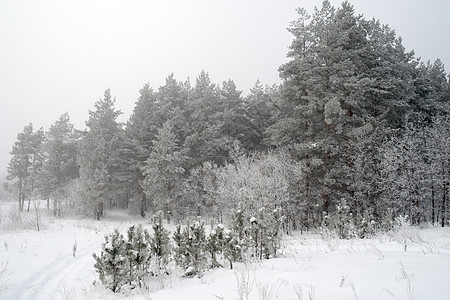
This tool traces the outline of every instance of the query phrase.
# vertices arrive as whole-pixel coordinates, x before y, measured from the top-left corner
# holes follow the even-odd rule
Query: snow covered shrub
[[[381,231],[386,232],[392,231],[394,229],[395,223],[393,215],[392,210],[388,208],[385,212],[382,218],[380,228]]]
[[[188,261],[187,254],[186,245],[188,238],[188,233],[185,227],[182,231],[181,225],[178,224],[173,234],[173,239],[175,244],[174,255],[175,260],[176,264],[182,268],[182,269],[186,269],[189,263]]]
[[[126,253],[126,259],[128,264],[128,268],[127,281],[130,285],[136,285],[141,287],[144,282],[144,278],[150,271],[150,267],[152,255],[149,245],[151,240],[150,235],[147,230],[143,228],[141,224],[130,227],[127,232]]]
[[[285,218],[281,213],[281,209],[278,208],[268,213],[265,208],[260,208],[255,217],[247,215],[243,209],[239,209],[233,212],[231,216],[231,227],[234,237],[243,257],[247,256],[261,259],[265,258],[276,257],[277,250],[280,248],[281,236],[281,227]]]
[[[357,220],[357,233],[359,238],[368,238],[375,235],[376,233],[377,228],[376,227],[376,223],[368,212],[364,212],[364,216],[360,216]]]
[[[240,261],[242,260],[241,250],[242,248],[241,243],[239,237],[239,235],[231,230],[226,230],[224,235],[224,239],[223,252],[225,259],[229,261],[230,269],[233,269],[233,262]]]
[[[155,270],[156,274],[154,275],[158,275],[165,271],[165,269],[169,261],[170,251],[170,243],[169,232],[163,228],[162,222],[163,216],[163,212],[158,212],[154,217],[153,226],[152,226],[154,233],[150,243],[151,251],[156,261],[156,265],[157,270]]]
[[[210,264],[209,264],[211,268],[222,267],[222,265],[218,262],[217,258],[217,254],[219,254],[223,253],[225,235],[224,234],[224,228],[222,224],[218,224],[216,228],[211,231],[207,239],[207,241],[206,248],[210,255]]]
[[[401,243],[405,252],[407,251],[407,248],[410,243],[414,242],[414,239],[418,237],[418,232],[417,228],[411,225],[411,222],[408,216],[400,216],[395,219],[394,233],[394,237],[397,242]]]
[[[322,220],[320,230],[321,237],[325,239],[330,238],[334,236],[334,232],[332,226],[331,221],[327,213],[328,212],[323,211],[322,214]]]
[[[357,236],[357,232],[355,227],[353,221],[352,213],[350,212],[350,208],[347,204],[345,199],[342,199],[340,203],[336,206],[337,214],[337,220],[336,227],[338,235],[340,239],[347,239],[352,238]]]
[[[262,260],[264,258],[269,259],[271,256],[276,257],[277,249],[280,249],[281,235],[281,226],[284,218],[281,214],[281,209],[274,209],[271,213],[267,213],[264,208],[261,208],[256,217],[250,217],[250,228],[249,232],[250,238],[250,246],[252,247],[254,256]]]
[[[246,224],[246,218],[244,214],[244,209],[240,208],[236,210],[232,210],[231,219],[231,227],[234,232],[238,235],[241,240],[243,240],[246,234],[248,224]]]
[[[194,222],[192,224],[188,224],[182,231],[180,225],[177,225],[176,230],[174,233],[173,238],[175,242],[175,258],[176,262],[184,271],[184,276],[189,276],[199,274],[204,270],[207,264],[207,244],[206,235],[204,227],[204,223]]]
[[[277,250],[281,248],[282,232],[281,228],[285,218],[281,211],[281,208],[277,208],[272,211],[268,224],[266,237],[269,250],[270,254],[276,257],[277,255]]]
[[[117,228],[113,233],[105,236],[105,241],[102,245],[100,256],[94,253],[93,256],[96,261],[94,267],[99,275],[100,281],[114,292],[118,292],[122,286],[126,283],[128,271],[127,252],[126,242],[124,240],[123,235],[119,233]]]

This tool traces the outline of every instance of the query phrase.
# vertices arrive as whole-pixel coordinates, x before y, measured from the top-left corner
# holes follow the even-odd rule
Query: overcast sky
[[[62,114],[67,111],[78,129],[83,129],[88,113],[107,88],[111,88],[112,95],[116,98],[116,108],[124,112],[121,122],[127,120],[139,95],[138,91],[147,82],[155,89],[164,84],[166,77],[173,72],[177,80],[184,81],[189,77],[193,83],[202,70],[209,72],[212,82],[216,84],[231,78],[245,95],[258,79],[264,84],[280,83],[277,68],[286,61],[286,54],[293,37],[285,30],[297,16],[295,9],[304,6],[310,13],[316,5],[320,6],[322,1],[280,0],[148,0],[144,1],[80,0],[65,1],[61,0],[0,0],[0,175],[4,175],[10,158],[9,153],[18,133],[31,121],[36,128],[42,127],[46,130]],[[450,1],[446,0],[352,0],[356,13],[362,13],[367,19],[374,17],[389,25],[400,35],[407,50],[415,50],[416,55],[424,60],[440,58],[450,71],[450,17]],[[330,1],[335,6],[340,5],[341,1]]]

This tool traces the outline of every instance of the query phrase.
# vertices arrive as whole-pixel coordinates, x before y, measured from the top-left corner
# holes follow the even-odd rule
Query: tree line
[[[390,27],[356,14],[348,1],[336,9],[328,1],[324,2],[310,14],[303,9],[298,9],[298,18],[288,29],[294,37],[287,54],[291,60],[279,68],[282,84],[266,87],[257,82],[245,97],[232,80],[217,84],[212,83],[207,72],[201,72],[192,87],[190,81],[178,82],[172,74],[167,77],[164,85],[155,90],[148,84],[143,85],[131,116],[125,124],[118,122],[119,111],[109,88],[89,113],[85,131],[75,130],[66,112],[45,132],[42,128],[35,131],[31,123],[19,134],[11,152],[6,188],[16,194],[21,212],[33,198],[47,199],[56,216],[63,216],[65,210],[71,207],[98,219],[102,218],[106,208],[127,207],[144,217],[150,212],[161,210],[167,219],[181,219],[199,215],[207,216],[220,222],[238,207],[255,216],[261,207],[283,209],[286,231],[321,226],[325,216],[338,216],[338,209],[344,200],[354,221],[369,220],[380,223],[387,215],[392,217],[408,215],[413,224],[428,222],[446,226],[449,219],[449,189],[450,133],[449,116],[450,82],[441,60],[423,62],[405,49],[401,40]]]

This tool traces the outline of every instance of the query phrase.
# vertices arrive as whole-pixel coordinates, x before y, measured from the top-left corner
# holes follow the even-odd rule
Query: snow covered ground
[[[227,268],[208,271],[200,278],[181,278],[176,272],[170,276],[156,279],[150,284],[151,290],[136,290],[115,294],[100,285],[94,269],[93,252],[99,252],[104,235],[116,228],[124,232],[130,225],[143,221],[135,217],[129,217],[125,211],[113,211],[102,221],[79,219],[68,219],[58,220],[44,216],[48,213],[42,210],[44,228],[38,232],[32,229],[0,229],[0,295],[0,299],[197,299],[406,299],[450,299],[450,228],[429,228],[408,232],[408,247],[405,253],[400,236],[385,235],[365,240],[351,240],[323,239],[317,234],[296,234],[285,237],[282,252],[279,258],[244,264],[236,264],[234,271]],[[1,211],[4,225],[7,218],[4,207]],[[77,248],[74,258],[72,249],[76,240]],[[150,224],[143,222],[149,229]]]

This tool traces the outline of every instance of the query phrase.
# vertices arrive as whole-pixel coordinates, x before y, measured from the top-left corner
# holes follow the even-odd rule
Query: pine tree
[[[93,256],[96,262],[94,266],[102,283],[112,290],[114,292],[118,292],[127,281],[128,267],[128,263],[126,249],[126,243],[122,235],[116,229],[113,234],[105,235],[105,241],[102,245],[100,256],[94,253]]]
[[[151,241],[150,246],[151,250],[157,261],[156,266],[157,264],[156,276],[166,271],[165,268],[169,261],[169,257],[171,253],[170,244],[169,232],[164,228],[162,222],[163,214],[164,213],[160,212],[155,215],[152,227],[154,232]]]
[[[172,124],[168,121],[163,124],[163,127],[158,130],[158,134],[154,143],[153,149],[145,163],[142,169],[144,176],[143,187],[148,196],[153,197],[153,202],[157,208],[163,210],[166,217],[169,221],[175,207],[175,202],[177,199],[181,186],[181,180],[184,173],[183,163],[185,158],[179,149],[178,140],[173,130]]]
[[[86,123],[88,130],[84,132],[79,143],[78,152],[78,162],[80,166],[80,178],[84,194],[80,197],[86,201],[81,205],[85,213],[89,215],[94,214],[97,219],[103,218],[104,210],[104,206],[108,204],[112,206],[114,198],[114,188],[118,178],[117,173],[119,150],[117,141],[119,133],[121,132],[121,125],[117,121],[117,117],[122,113],[114,108],[115,100],[111,96],[110,89],[105,91],[104,98],[96,102],[94,111],[89,111],[89,119]]]
[[[7,180],[14,181],[9,186],[13,192],[17,194],[19,209],[22,213],[24,209],[25,199],[28,198],[28,206],[27,211],[29,211],[31,198],[34,196],[37,186],[37,179],[42,170],[43,159],[42,146],[44,139],[44,132],[42,128],[34,133],[33,126],[31,123],[29,125],[25,126],[23,132],[17,135],[17,140],[14,144],[11,153],[12,157],[8,165],[7,173],[8,172]]]
[[[227,259],[229,263],[230,267],[230,269],[233,269],[233,262],[239,261],[242,260],[242,255],[241,244],[240,240],[239,235],[231,230],[226,230],[224,236],[224,242],[223,251],[225,259]]]
[[[224,228],[222,224],[219,224],[215,229],[211,230],[211,231],[207,239],[206,249],[210,254],[210,267],[213,268],[219,267],[223,266],[218,262],[217,254],[219,254],[223,253],[224,245]]]
[[[129,173],[130,178],[129,183],[130,193],[139,197],[140,201],[140,215],[145,218],[148,207],[148,202],[146,194],[142,186],[142,182],[144,177],[142,173],[142,168],[151,151],[152,143],[156,136],[157,132],[156,122],[157,104],[157,98],[155,93],[147,82],[139,92],[140,95],[136,103],[132,114],[126,125],[125,132],[126,140],[130,150],[128,157],[128,165],[126,169]]]
[[[232,139],[224,134],[224,126],[225,122],[224,118],[226,113],[223,109],[229,104],[221,100],[220,90],[215,84],[211,83],[210,78],[208,73],[202,71],[200,75],[196,78],[196,83],[191,93],[186,106],[186,112],[188,116],[188,131],[182,147],[187,149],[190,159],[186,168],[191,168],[200,165],[206,161],[212,161],[218,164],[222,163],[226,160],[226,156],[232,143]],[[236,91],[229,91],[228,95],[232,99],[236,99]]]
[[[268,130],[271,145],[285,146],[295,151],[296,156],[305,163],[306,191],[312,204],[320,208],[318,212],[332,210],[341,198],[352,198],[352,169],[355,152],[359,145],[380,132],[387,134],[392,129],[401,128],[407,115],[409,105],[415,96],[416,61],[412,52],[406,52],[400,38],[396,38],[394,31],[374,20],[367,21],[361,16],[355,15],[353,7],[346,1],[337,9],[332,6],[329,1],[323,1],[322,7],[316,9],[311,16],[304,10],[298,9],[299,17],[288,30],[295,36],[288,55],[292,60],[280,67],[280,75],[283,80],[280,97],[276,102],[274,115],[279,117]],[[376,143],[380,139],[371,139]]]
[[[145,276],[150,272],[152,253],[150,246],[151,240],[150,235],[146,229],[143,229],[142,224],[138,224],[140,225],[130,227],[127,232],[126,252],[128,267],[127,281],[131,284],[136,283],[140,288],[144,283]]]
[[[68,190],[69,184],[79,176],[79,167],[76,160],[78,139],[79,135],[70,122],[69,113],[65,113],[50,127],[46,134],[46,140],[43,146],[45,157],[41,173],[39,177],[39,193],[46,199],[53,199],[53,214],[58,217],[62,217],[62,200],[68,197]]]
[[[201,274],[207,266],[207,240],[204,227],[204,223],[194,222],[181,229],[181,225],[177,225],[176,229],[173,235],[173,237],[175,244],[175,259],[177,263],[184,271],[184,276],[191,276]]]

